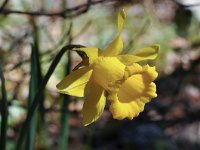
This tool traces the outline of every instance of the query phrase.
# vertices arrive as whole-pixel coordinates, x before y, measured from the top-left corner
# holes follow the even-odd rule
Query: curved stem
[[[62,48],[56,56],[52,63],[51,63],[50,67],[48,71],[44,77],[39,87],[38,91],[37,91],[31,106],[29,110],[25,121],[21,129],[21,130],[18,141],[16,146],[16,150],[21,150],[21,147],[23,143],[23,141],[27,131],[27,126],[28,128],[31,119],[35,111],[38,106],[39,103],[44,90],[49,79],[54,71],[56,67],[63,55],[67,50],[70,50],[74,48],[80,48],[85,46],[79,45],[67,45]]]

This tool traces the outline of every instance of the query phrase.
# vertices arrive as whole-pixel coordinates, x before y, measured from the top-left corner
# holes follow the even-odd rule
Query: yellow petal
[[[124,23],[126,19],[126,15],[124,10],[121,10],[118,15],[118,32],[121,33],[124,26]]]
[[[146,60],[151,60],[156,58],[158,54],[159,50],[159,45],[152,45],[152,46],[144,48],[133,53],[130,54],[120,55],[116,57],[122,62],[127,65],[132,64],[132,63],[141,61]]]
[[[111,41],[113,42],[109,44],[109,45],[102,54],[104,55],[102,56],[114,56],[120,54],[123,50],[123,42],[121,36],[121,34],[119,34],[114,41]]]
[[[85,99],[86,99],[83,106],[83,124],[86,126],[97,120],[100,116],[103,113],[106,102],[105,93],[104,94],[104,89],[97,84],[91,81],[86,85],[85,95]]]
[[[138,75],[134,75],[130,77],[123,83],[118,92],[118,97],[120,101],[126,103],[144,96],[147,94],[150,86],[150,83],[145,81],[146,75],[144,74],[136,74]],[[152,95],[153,98],[156,95]]]
[[[143,66],[143,72],[145,76],[144,77],[145,82],[148,82],[146,83],[151,82],[153,81],[157,78],[158,74],[154,65],[154,67],[150,67],[147,63],[147,65]]]
[[[145,57],[147,59],[155,59],[157,57],[160,47],[159,45],[152,45],[148,47],[147,47],[132,53],[134,55],[140,57]]]
[[[109,109],[112,114],[114,119],[122,120],[123,119],[127,118],[131,120],[135,117],[137,117],[141,111],[142,113],[143,109],[144,111],[145,101],[150,100],[146,98],[140,98],[142,99],[135,100],[128,103],[122,103],[119,101],[118,101],[111,103],[111,104]]]
[[[83,97],[84,93],[84,89],[92,73],[92,70],[88,67],[83,67],[85,68],[81,68],[75,71],[73,71],[68,75],[56,86],[58,91],[61,93],[70,95],[79,97]]]
[[[121,34],[124,24],[126,17],[126,15],[123,9],[118,15],[118,37],[117,35],[116,39],[113,40],[105,50],[103,53],[104,56],[114,56],[120,54],[123,50],[123,43],[122,39]]]
[[[72,50],[79,52],[77,53],[82,52],[85,54],[81,55],[83,54],[80,54],[83,60],[85,59],[89,59],[89,64],[91,64],[98,58],[100,51],[98,48],[90,47],[86,47],[82,48],[76,48],[72,49]]]
[[[125,65],[120,62],[116,57],[99,57],[91,67],[92,67],[93,71],[92,80],[93,80],[100,85],[105,89],[108,90],[109,86],[116,81],[122,79],[124,75]]]
[[[129,69],[135,73],[136,73],[127,78],[121,85],[118,89],[117,92],[113,92],[109,93],[109,97],[108,97],[111,102],[110,110],[112,113],[114,118],[120,120],[125,118],[132,119],[138,116],[140,112],[142,112],[144,109],[145,104],[147,103],[153,98],[157,96],[156,91],[156,85],[152,82],[157,76],[157,72],[156,72],[154,67],[149,67],[148,65],[144,66],[141,71],[141,66],[138,65],[138,69],[136,65],[135,64],[135,69],[138,70],[137,74],[134,70]]]
[[[143,77],[145,78],[143,78],[146,83],[149,83],[153,81],[157,78],[158,74],[156,70],[155,65],[154,67],[150,67],[148,64],[142,67],[142,66],[136,63],[134,63],[130,66],[126,66],[125,70],[125,74],[126,78],[125,76],[126,80],[127,78],[133,76],[131,75],[139,74],[143,74]]]

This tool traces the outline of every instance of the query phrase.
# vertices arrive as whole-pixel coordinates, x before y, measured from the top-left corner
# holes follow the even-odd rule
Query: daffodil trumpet
[[[115,119],[121,120],[126,118],[131,119],[138,116],[144,109],[145,104],[151,101],[151,99],[157,97],[156,90],[156,86],[153,81],[157,78],[158,74],[155,69],[155,68],[148,65],[141,66],[138,62],[145,60],[152,60],[156,58],[158,54],[159,49],[159,45],[153,45],[134,52],[129,54],[122,54],[123,48],[123,43],[121,34],[124,24],[126,17],[124,10],[121,10],[118,15],[118,33],[116,38],[109,44],[107,48],[103,51],[98,48],[93,47],[75,48],[73,50],[78,52],[82,57],[83,61],[75,67],[75,69],[60,82],[57,86],[57,90],[61,93],[79,97],[84,97],[85,99],[82,111],[83,113],[83,123],[85,126],[90,124],[98,119],[101,115],[103,113],[106,102],[105,92],[109,93],[107,98],[110,102],[110,106],[109,109]]]

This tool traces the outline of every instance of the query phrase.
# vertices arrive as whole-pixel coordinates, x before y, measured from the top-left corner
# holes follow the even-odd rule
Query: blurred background
[[[200,27],[200,0],[33,0],[0,0],[0,60],[1,66],[0,99],[1,147],[2,149],[13,150],[21,142],[23,143],[20,149],[57,150],[62,150],[66,149],[73,150],[154,150],[200,150],[200,144]],[[107,107],[100,119],[91,125],[84,127],[82,123],[82,116],[81,111],[83,103],[83,99],[79,99],[75,97],[69,97],[61,95],[56,91],[56,84],[75,66],[82,60],[76,53],[66,53],[59,62],[55,70],[51,76],[44,90],[40,93],[39,102],[39,106],[34,114],[33,119],[29,122],[27,130],[24,130],[23,125],[31,105],[38,90],[40,90],[41,84],[50,66],[56,55],[64,45],[77,44],[104,49],[107,44],[110,43],[117,33],[117,13],[123,8],[125,9],[127,16],[125,27],[123,31],[124,51],[128,53],[153,44],[159,44],[161,48],[158,58],[154,61],[146,61],[151,65],[156,65],[159,75],[156,81],[158,94],[158,97],[145,106],[145,110],[141,113],[139,117],[132,120],[128,120],[118,121],[113,119]],[[20,140],[20,132],[25,131],[23,140]],[[5,83],[3,79],[4,74]]]

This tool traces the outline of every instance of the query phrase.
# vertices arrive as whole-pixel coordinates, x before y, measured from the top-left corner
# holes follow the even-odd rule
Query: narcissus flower
[[[122,30],[126,16],[123,10],[118,14],[118,35],[110,45],[103,51],[98,48],[80,48],[72,49],[80,53],[84,53],[83,61],[77,66],[75,70],[65,77],[57,86],[58,92],[79,97],[84,97],[85,101],[83,107],[83,124],[88,125],[93,122],[97,120],[102,113],[103,113],[106,102],[105,92],[109,93],[108,94],[108,99],[110,102],[110,110],[114,118],[120,120],[125,118],[132,119],[137,116],[144,110],[145,104],[149,102],[153,98],[157,97],[156,90],[156,86],[153,82],[156,78],[158,74],[155,69],[155,67],[150,67],[149,65],[141,66],[137,62],[150,59],[154,59],[157,57],[159,46],[157,45],[150,46],[137,51],[130,54],[121,54],[123,50],[123,43],[121,35]]]

